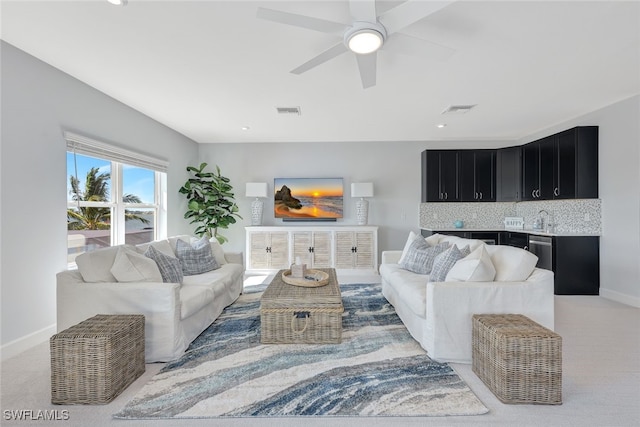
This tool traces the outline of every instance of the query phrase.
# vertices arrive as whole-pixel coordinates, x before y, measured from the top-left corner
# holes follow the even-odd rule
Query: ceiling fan
[[[294,74],[301,74],[350,50],[355,54],[363,87],[365,89],[376,84],[377,51],[382,48],[396,51],[401,53],[441,60],[447,59],[454,53],[454,49],[401,33],[399,31],[449,5],[456,0],[442,1],[409,0],[379,15],[376,12],[375,0],[349,0],[350,11],[353,21],[349,24],[342,23],[260,7],[257,12],[258,18],[340,36],[343,40],[291,71]]]

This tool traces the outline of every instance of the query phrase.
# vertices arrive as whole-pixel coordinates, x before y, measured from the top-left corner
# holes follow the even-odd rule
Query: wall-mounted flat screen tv
[[[275,218],[280,218],[286,221],[311,221],[316,220],[333,221],[343,217],[343,178],[274,178],[274,212]]]

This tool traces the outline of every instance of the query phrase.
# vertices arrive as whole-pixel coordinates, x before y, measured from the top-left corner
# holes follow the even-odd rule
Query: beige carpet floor
[[[289,427],[299,427],[303,421],[306,427],[358,427],[429,426],[567,426],[630,427],[640,425],[640,309],[617,303],[600,297],[584,296],[556,296],[556,330],[563,338],[563,404],[558,406],[542,405],[507,405],[500,402],[473,373],[470,365],[455,364],[451,365],[491,411],[486,415],[462,417],[422,418],[399,417],[393,418],[348,418],[330,419],[314,418],[296,419],[250,418],[236,419],[127,421],[112,419],[112,414],[120,410],[151,377],[161,369],[162,364],[148,364],[145,374],[108,405],[94,406],[59,406],[50,404],[50,375],[48,343],[43,343],[26,352],[2,362],[1,377],[0,426],[107,426],[130,427],[156,426]],[[68,421],[8,421],[6,410],[68,410]]]

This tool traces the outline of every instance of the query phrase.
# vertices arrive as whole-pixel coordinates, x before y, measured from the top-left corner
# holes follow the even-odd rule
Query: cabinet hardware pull
[[[554,196],[559,196],[559,189],[557,186],[554,190]]]
[[[483,198],[483,194],[484,193],[480,192],[480,197],[481,201]]]
[[[313,252],[313,251],[312,247],[309,247],[308,250],[309,253]]]
[[[445,196],[445,200],[449,199],[448,198],[448,193],[445,192],[444,194]]]
[[[533,198],[537,197],[535,195],[535,191],[537,190],[533,189],[535,190],[532,190],[531,194]]]

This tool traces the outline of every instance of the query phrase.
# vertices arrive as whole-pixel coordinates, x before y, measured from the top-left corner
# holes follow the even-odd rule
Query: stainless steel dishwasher
[[[537,267],[542,269],[553,270],[553,241],[552,237],[533,235],[529,235],[529,243],[528,247],[529,251],[536,255],[538,258]]]

